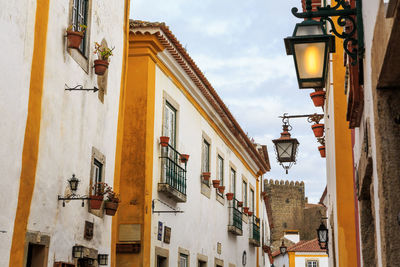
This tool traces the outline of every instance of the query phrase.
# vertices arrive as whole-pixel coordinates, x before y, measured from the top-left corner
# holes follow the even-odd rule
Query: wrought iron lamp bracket
[[[278,116],[283,119],[282,120],[282,121],[286,126],[287,124],[290,128],[291,130],[291,127],[289,123],[289,119],[292,118],[307,118],[307,121],[310,123],[314,122],[317,123],[324,118],[324,114],[319,114],[315,113],[313,114],[295,115],[288,115],[288,113],[284,113],[283,116]]]
[[[337,3],[333,6],[328,5],[325,7],[317,7],[317,11],[312,11],[312,0],[306,0],[306,12],[298,12],[298,8],[293,7],[291,11],[294,16],[298,18],[308,19],[319,18],[321,22],[329,22],[331,26],[331,31],[337,38],[344,39],[343,46],[345,51],[353,60],[351,65],[356,65],[359,59],[364,57],[364,38],[362,14],[362,0],[356,0],[356,8],[351,8],[350,4],[345,0],[333,0]],[[343,33],[339,33],[336,29],[335,25],[331,17],[337,17],[337,24],[342,27],[346,26],[347,21],[349,21],[353,27],[349,32],[343,31]],[[349,42],[354,47],[351,52],[348,48]]]
[[[63,207],[65,207],[65,201],[74,200],[82,200],[82,207],[84,207],[84,200],[90,200],[90,197],[89,197],[85,195],[81,196],[74,193],[70,194],[72,195],[66,196],[62,196],[58,195],[58,201],[63,201]]]

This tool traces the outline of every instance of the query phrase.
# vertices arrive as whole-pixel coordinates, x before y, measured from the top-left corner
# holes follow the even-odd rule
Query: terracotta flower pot
[[[249,211],[249,207],[243,207],[243,213],[247,214]]]
[[[326,153],[325,146],[319,146],[318,149],[322,158],[325,158],[326,157]]]
[[[226,186],[220,186],[219,185],[218,190],[222,195],[224,193],[225,187]]]
[[[242,201],[238,201],[237,204],[238,207],[243,207],[243,202]]]
[[[314,133],[315,137],[322,137],[324,133],[324,124],[314,124],[313,126],[312,124],[312,129]]]
[[[108,65],[109,65],[108,61],[104,60],[97,59],[99,60],[94,60],[94,62],[95,74],[100,76],[104,75],[105,71],[108,69]]]
[[[90,196],[90,208],[93,209],[100,209],[103,199],[103,196],[102,195],[98,196],[96,195],[92,195],[94,196]]]
[[[252,216],[253,214],[253,212],[251,211],[249,211],[247,212],[248,216]]]
[[[67,32],[67,38],[68,48],[79,49],[81,43],[83,38],[83,34],[82,32],[68,31]]]
[[[264,252],[264,253],[268,253],[268,248],[270,248],[266,245],[263,245],[262,248]]]
[[[180,154],[180,160],[182,163],[186,163],[188,161],[189,157],[189,155],[187,154]]]
[[[203,180],[205,181],[209,181],[211,173],[209,172],[203,172],[202,175]]]
[[[106,201],[104,207],[106,214],[107,215],[114,216],[118,208],[118,202]]]
[[[319,107],[324,106],[325,95],[325,91],[317,91],[312,93],[311,92],[310,96],[314,104],[314,106]]]
[[[232,193],[226,193],[227,200],[233,200],[234,194]]]
[[[170,137],[166,136],[161,136],[160,139],[160,143],[162,147],[167,147],[169,142]]]
[[[220,183],[220,180],[212,180],[213,186],[214,188],[218,188]]]

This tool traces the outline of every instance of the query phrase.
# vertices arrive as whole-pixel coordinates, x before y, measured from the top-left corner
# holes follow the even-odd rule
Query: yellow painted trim
[[[223,133],[213,120],[210,117],[206,112],[190,94],[177,78],[159,58],[157,58],[156,61],[157,64],[166,76],[168,76],[172,81],[181,91],[201,115],[209,124],[215,131],[225,143],[235,154],[241,161],[248,171],[253,175],[254,179],[257,179],[258,177],[257,173],[251,169],[249,165],[243,157],[234,146]]]
[[[328,255],[321,255],[311,254],[305,255],[307,254],[301,255],[297,255],[296,253],[295,257],[328,257]]]
[[[289,267],[295,267],[295,252],[288,252],[289,260]]]
[[[260,186],[259,183],[260,185],[259,179],[256,179],[256,215],[259,219],[260,218],[259,205],[260,190]],[[259,266],[259,247],[257,247],[257,266]],[[260,221],[260,229],[261,227],[261,219]]]
[[[129,36],[129,22],[130,0],[125,0],[124,8],[125,10],[124,19],[123,56],[121,74],[120,96],[119,101],[118,121],[117,130],[116,150],[115,159],[114,179],[113,186],[115,192],[120,192],[121,165],[122,157],[123,130],[124,123],[125,99],[125,94],[127,75],[127,62],[128,58]],[[116,248],[118,229],[118,216],[112,216],[111,239],[111,250],[110,261],[111,267],[116,267]]]
[[[46,49],[47,32],[49,11],[49,0],[37,0],[34,33],[34,42],[32,62],[28,104],[28,111],[23,148],[19,192],[11,246],[9,266],[12,267],[22,266],[23,262],[25,246],[25,239],[30,211],[31,202],[34,190],[38,157],[40,131],[42,98]]]

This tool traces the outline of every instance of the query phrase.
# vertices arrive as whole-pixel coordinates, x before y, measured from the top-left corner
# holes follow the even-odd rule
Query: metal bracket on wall
[[[66,83],[65,86],[65,90],[68,91],[93,91],[94,93],[98,91],[99,90],[98,88],[94,86],[94,88],[83,88],[83,86],[81,85],[75,85],[77,86],[70,88],[72,87],[69,87]]]
[[[174,214],[178,213],[182,213],[185,211],[178,210],[172,207],[166,203],[158,199],[153,199],[152,202],[152,213],[176,213]],[[172,210],[164,210],[160,211],[154,210],[155,206],[155,201],[161,202],[164,205],[171,209]]]

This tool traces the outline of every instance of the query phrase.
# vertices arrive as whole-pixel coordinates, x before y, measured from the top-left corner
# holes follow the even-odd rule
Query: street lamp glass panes
[[[301,36],[316,35],[320,35],[324,34],[320,25],[316,25],[306,26],[299,25],[296,30],[295,36]]]
[[[292,161],[291,159],[292,153],[294,146],[292,142],[279,142],[281,143],[276,143],[276,147],[278,155],[279,158],[281,162],[285,162]]]
[[[315,43],[304,43],[294,44],[294,46],[299,77],[301,79],[308,79],[319,78],[323,77],[326,46],[326,42],[317,42]]]
[[[318,231],[319,239],[321,243],[323,243],[327,242],[327,230],[323,229],[322,231],[322,229]]]

